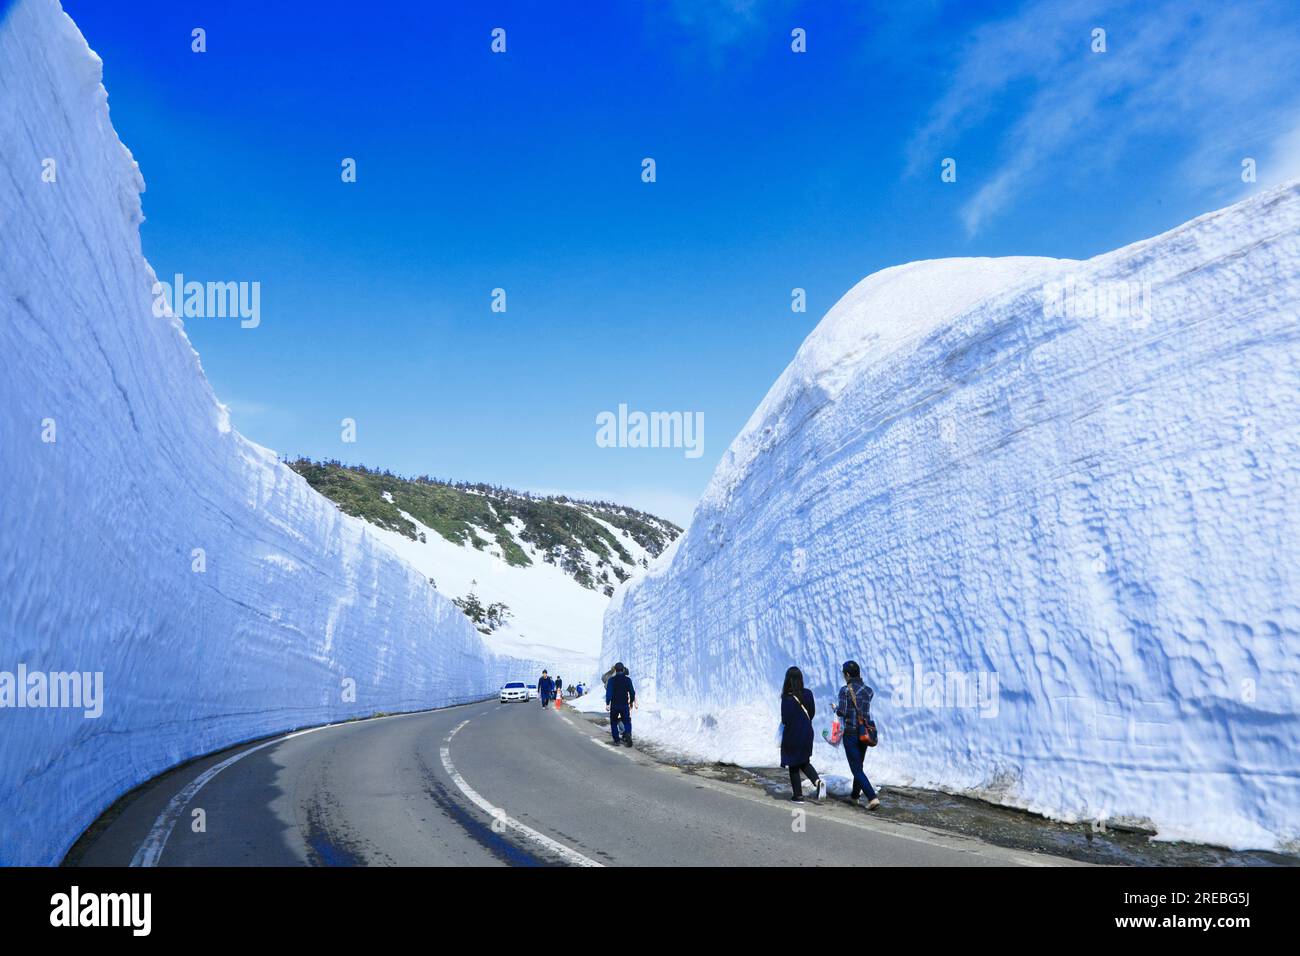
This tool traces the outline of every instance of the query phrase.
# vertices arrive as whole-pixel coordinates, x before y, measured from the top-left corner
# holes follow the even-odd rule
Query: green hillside
[[[455,544],[483,548],[495,540],[508,564],[522,567],[534,563],[519,541],[530,543],[547,561],[558,565],[583,586],[612,592],[614,581],[624,581],[637,562],[626,546],[629,539],[656,557],[683,531],[670,522],[647,513],[608,502],[583,501],[562,496],[543,497],[489,485],[442,481],[425,476],[406,478],[356,465],[300,459],[286,463],[344,512],[416,540],[420,532],[403,511]]]

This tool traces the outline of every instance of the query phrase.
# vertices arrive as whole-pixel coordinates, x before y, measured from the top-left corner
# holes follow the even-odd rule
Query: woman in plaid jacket
[[[843,720],[843,747],[853,778],[852,801],[861,807],[860,793],[865,793],[867,799],[866,810],[877,810],[880,804],[877,794],[863,769],[864,746],[860,740],[858,728],[870,719],[870,703],[875,692],[862,681],[859,665],[850,659],[843,664],[842,673],[846,684],[840,689],[836,712]]]

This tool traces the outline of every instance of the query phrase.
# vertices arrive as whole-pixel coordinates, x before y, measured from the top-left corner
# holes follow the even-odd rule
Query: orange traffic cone
[[[562,710],[562,698],[557,694],[555,701],[555,706],[557,710]]]

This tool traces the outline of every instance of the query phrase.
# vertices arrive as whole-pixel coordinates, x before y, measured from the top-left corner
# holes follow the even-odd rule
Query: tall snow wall
[[[618,592],[606,614],[602,662],[627,661],[649,704],[639,729],[699,757],[774,765],[778,699],[785,668],[800,665],[824,715],[834,703],[842,661],[856,658],[876,693],[874,712],[883,735],[866,768],[879,781],[963,792],[1063,819],[1142,823],[1161,835],[1235,846],[1298,848],[1300,822],[1300,184],[1293,182],[1086,263],[1044,259],[922,261],[873,274],[850,291],[818,325],[725,454],[684,538],[645,577]],[[817,767],[845,774],[842,754],[818,743]]]
[[[114,798],[173,764],[226,745],[287,729],[371,714],[433,707],[486,696],[516,667],[490,654],[466,619],[426,579],[262,448],[239,436],[215,398],[178,319],[154,316],[154,274],[140,253],[142,175],[111,126],[100,62],[55,0],[16,0],[0,12],[0,515],[0,702],[4,701],[4,674],[101,673],[102,714],[88,717],[85,707],[0,707],[0,864],[53,864]],[[55,181],[45,182],[46,159],[55,159]]]

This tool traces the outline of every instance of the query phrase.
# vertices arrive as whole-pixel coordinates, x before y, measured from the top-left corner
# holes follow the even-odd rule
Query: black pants
[[[630,710],[625,705],[621,710],[612,708],[610,712],[610,727],[614,743],[620,743],[620,722],[622,726],[622,733],[630,739],[632,730]]]
[[[819,779],[818,774],[810,761],[798,766],[790,766],[789,771],[793,796],[802,797],[801,773],[808,778],[809,782],[816,785]]]

